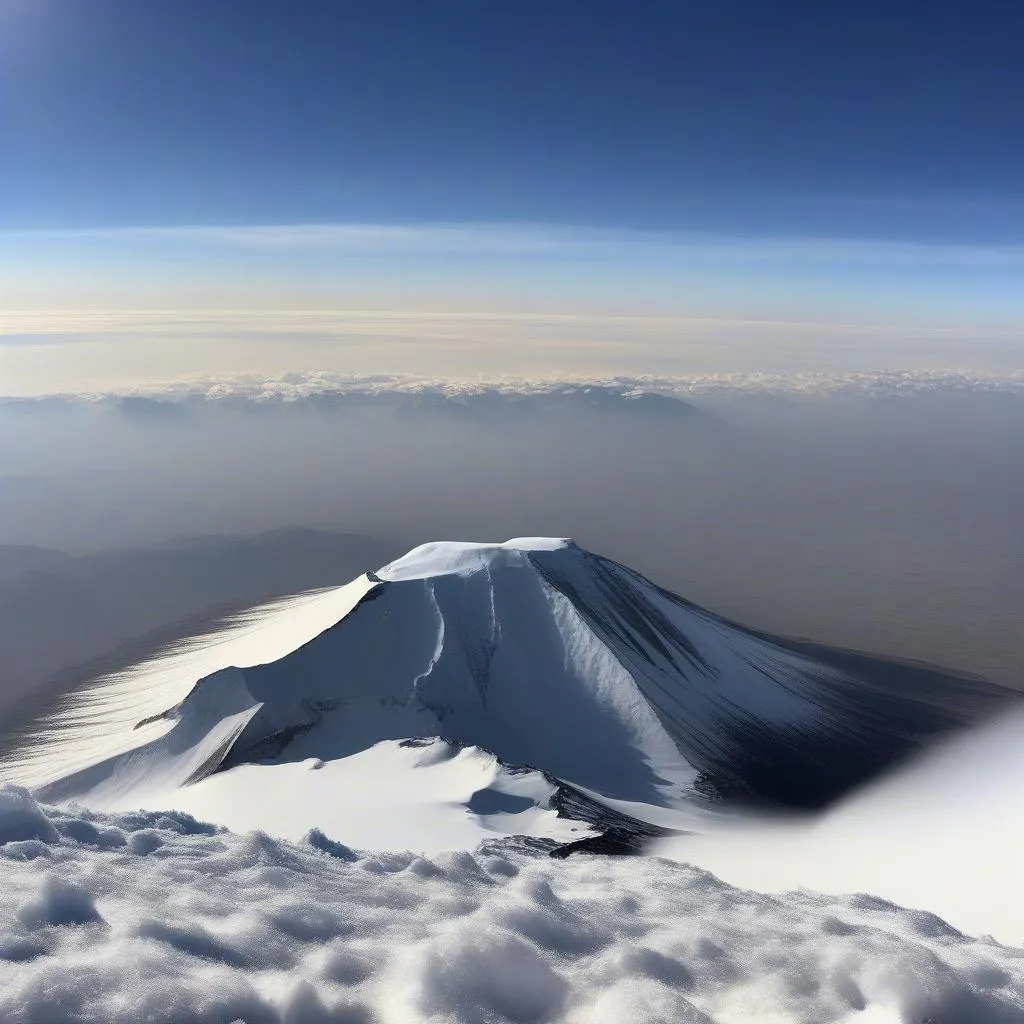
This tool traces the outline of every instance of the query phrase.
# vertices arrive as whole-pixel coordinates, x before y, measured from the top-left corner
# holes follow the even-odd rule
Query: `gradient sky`
[[[977,332],[1015,332],[1024,322],[1024,10],[1019,0],[823,3],[818,0],[678,0],[547,2],[274,0],[0,0],[0,309],[5,349],[16,334],[9,310],[145,309],[377,309],[664,315],[954,330],[964,343],[956,363],[968,364]]]

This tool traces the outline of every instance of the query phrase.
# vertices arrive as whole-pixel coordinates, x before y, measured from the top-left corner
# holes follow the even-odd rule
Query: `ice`
[[[1012,1024],[1024,1021],[1024,950],[968,937],[935,918],[875,898],[826,896],[807,891],[771,896],[732,887],[699,868],[656,858],[536,857],[511,847],[502,853],[371,853],[352,850],[343,859],[308,844],[226,832],[182,816],[158,813],[78,816],[103,832],[118,831],[128,839],[156,832],[162,843],[144,858],[70,838],[64,825],[74,817],[59,809],[36,806],[19,790],[13,801],[49,822],[46,859],[26,860],[8,854],[18,839],[0,845],[0,1020],[54,1024],[201,1024],[363,1021],[390,1024],[458,1022],[580,1024],[621,1022],[879,1024]],[[324,837],[346,846],[345,834]]]

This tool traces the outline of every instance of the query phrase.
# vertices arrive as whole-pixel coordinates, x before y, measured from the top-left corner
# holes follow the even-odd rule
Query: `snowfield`
[[[386,741],[352,755],[327,762],[317,759],[273,765],[247,764],[213,774],[174,793],[175,808],[224,825],[234,831],[267,830],[280,837],[298,840],[315,827],[358,846],[376,850],[407,849],[432,853],[455,849],[471,849],[490,835],[534,836],[569,842],[598,834],[586,822],[560,817],[553,803],[557,788],[541,773],[529,770],[509,771],[494,755],[474,747],[458,748],[437,738],[414,741]]]
[[[279,1024],[453,1022],[480,1024],[515,1022],[723,1024],[790,1022],[869,1024],[1007,1024],[1024,1020],[1024,950],[966,937],[933,915],[866,896],[828,897],[807,893],[767,896],[731,887],[697,868],[652,858],[612,858],[582,854],[558,861],[510,840],[428,858],[412,853],[360,853],[315,833],[297,845],[256,832],[238,836],[177,813],[96,814],[40,807],[23,788],[0,789],[0,1019],[14,1023]]]

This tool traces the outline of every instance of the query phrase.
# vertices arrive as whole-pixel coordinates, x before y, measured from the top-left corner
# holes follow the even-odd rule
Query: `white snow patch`
[[[583,823],[560,818],[549,803],[556,789],[538,772],[509,773],[492,754],[475,748],[458,749],[438,739],[420,745],[388,740],[348,757],[324,762],[317,759],[282,764],[244,764],[210,776],[173,794],[174,808],[238,831],[260,830],[295,841],[318,827],[330,835],[344,835],[346,843],[362,849],[408,849],[423,853],[475,848],[482,840],[498,835],[536,836],[567,842],[597,834]],[[168,798],[166,792],[147,797],[132,792],[107,808],[159,810]]]
[[[534,538],[515,538],[502,543],[434,542],[421,545],[379,570],[377,574],[382,580],[393,582],[425,579],[449,575],[467,575],[497,565],[528,567],[530,562],[523,555],[536,551],[556,551],[571,544],[571,540],[559,538]]]
[[[150,806],[192,807],[195,797],[180,786],[213,769],[232,743],[234,760],[297,762],[313,757],[334,765],[324,779],[350,775],[339,763],[384,741],[441,735],[462,747],[483,747],[508,764],[540,768],[561,780],[616,798],[683,808],[693,805],[693,770],[611,647],[583,620],[571,601],[544,580],[529,557],[541,551],[567,559],[576,572],[587,572],[584,556],[561,540],[527,539],[502,545],[428,545],[408,555],[404,569],[381,571],[396,578],[378,584],[368,577],[318,598],[314,607],[299,602],[263,614],[283,653],[273,657],[266,641],[254,652],[248,635],[202,643],[168,666],[160,661],[129,674],[129,683],[96,688],[101,712],[118,726],[104,742],[92,731],[66,739],[55,729],[39,749],[61,746],[94,759],[41,791],[47,800],[75,800],[98,809]],[[294,837],[293,815],[285,814],[281,828],[249,781],[267,785],[271,772],[255,769],[234,774],[248,780],[230,799],[203,806],[202,813],[227,824],[256,824],[274,834]],[[123,701],[138,715],[160,713],[176,701],[181,702],[173,718],[158,719],[139,729],[115,702]],[[287,770],[274,772],[274,788],[307,777]],[[376,795],[402,803],[396,788],[382,783]],[[21,769],[6,776],[15,782],[38,781]],[[202,791],[218,791],[229,784],[213,779]],[[188,673],[202,680],[187,692]],[[382,802],[378,817],[395,816]],[[45,763],[38,755],[29,766],[41,770]],[[272,806],[286,808],[284,796]]]
[[[202,681],[190,696],[186,713],[170,715],[173,726],[165,733],[143,745],[100,762],[39,790],[52,802],[81,793],[88,793],[89,805],[99,809],[141,805],[147,794],[159,795],[171,792],[214,771],[261,705],[251,698],[238,669],[227,669]]]

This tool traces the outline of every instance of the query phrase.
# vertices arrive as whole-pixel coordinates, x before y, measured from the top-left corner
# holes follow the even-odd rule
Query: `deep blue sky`
[[[718,232],[1017,242],[1024,234],[1024,4],[1019,0],[840,2],[821,0],[646,0],[642,2],[442,0],[347,2],[332,0],[0,0],[0,228],[321,222],[516,221]]]

